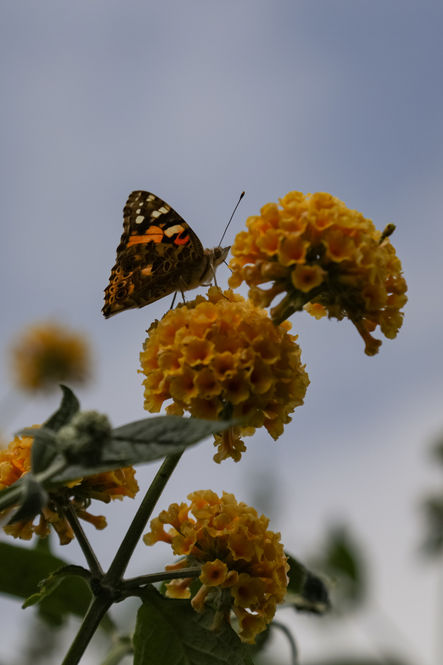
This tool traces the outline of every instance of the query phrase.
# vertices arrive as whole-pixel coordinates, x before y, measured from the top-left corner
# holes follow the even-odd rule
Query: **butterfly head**
[[[216,268],[226,259],[231,246],[225,247],[218,246],[212,249],[205,249],[204,252],[205,257],[204,268],[199,278],[198,282],[195,286],[199,285],[206,286],[210,285],[215,279],[215,274]]]
[[[211,250],[212,255],[214,268],[221,264],[226,259],[231,247],[224,247],[218,246]]]

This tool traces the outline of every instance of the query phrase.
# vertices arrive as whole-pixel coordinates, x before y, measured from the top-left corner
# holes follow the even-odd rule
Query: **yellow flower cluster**
[[[263,515],[259,517],[255,509],[242,502],[238,503],[233,495],[225,492],[221,498],[211,490],[202,490],[191,493],[188,497],[190,504],[173,504],[150,522],[151,531],[143,537],[148,546],[162,540],[170,544],[175,554],[185,557],[175,564],[166,568],[170,570],[199,565],[201,570],[200,579],[202,585],[192,599],[193,608],[202,613],[206,607],[220,608],[216,621],[230,620],[231,610],[237,618],[239,637],[246,642],[254,642],[256,635],[265,629],[274,616],[277,604],[284,599],[288,582],[287,572],[289,568],[280,539],[280,534],[267,530],[269,520]],[[191,594],[190,586],[193,578],[171,580],[167,586],[167,595],[176,598],[189,598]],[[163,527],[168,524],[173,527],[167,531]]]
[[[182,415],[186,409],[193,417],[211,419],[238,419],[245,423],[231,428],[215,437],[215,445],[219,447],[214,459],[218,462],[231,456],[237,462],[245,448],[241,436],[252,435],[257,427],[264,426],[275,440],[282,434],[284,425],[291,420],[290,414],[295,407],[302,404],[309,381],[300,359],[300,349],[296,342],[296,337],[289,334],[290,323],[275,326],[265,311],[231,291],[223,292],[215,287],[210,287],[207,298],[201,296],[170,311],[160,320],[151,325],[140,357],[145,387],[145,410],[158,413],[164,401],[174,400],[166,409],[169,414]]]
[[[90,352],[86,341],[83,336],[55,323],[44,323],[31,326],[16,342],[12,348],[12,365],[15,381],[18,387],[29,392],[54,389],[61,383],[65,382],[74,383],[82,383],[88,378],[90,369]]]
[[[69,503],[76,513],[78,517],[93,524],[98,529],[103,529],[106,525],[106,520],[104,516],[95,516],[86,511],[93,498],[106,503],[113,499],[121,499],[125,496],[134,497],[138,490],[138,485],[135,479],[135,471],[132,467],[128,467],[86,477],[59,487],[49,492],[49,501],[47,505],[42,511],[37,524],[32,520],[19,521],[4,527],[5,532],[15,537],[27,540],[31,538],[34,533],[41,537],[48,536],[51,524],[57,533],[61,544],[67,544],[74,538],[74,534],[61,509]],[[31,470],[31,451],[33,438],[16,436],[6,449],[0,451],[0,490],[10,486]]]
[[[304,306],[310,313],[318,318],[325,315],[339,319],[350,318],[365,341],[365,352],[369,355],[376,354],[381,343],[370,335],[378,324],[383,334],[390,339],[396,336],[403,320],[403,313],[399,310],[405,305],[407,285],[402,275],[401,264],[388,238],[395,227],[389,224],[383,233],[376,229],[372,222],[357,211],[348,209],[342,201],[327,193],[304,194],[293,190],[280,200],[280,206],[270,202],[262,208],[260,216],[251,216],[247,221],[248,230],[238,234],[232,247],[230,287],[235,288],[245,281],[250,288],[249,295],[254,302],[263,307],[268,307],[276,296],[285,294],[281,301],[271,310],[273,321],[279,323]],[[264,289],[258,286],[272,281],[270,288]]]

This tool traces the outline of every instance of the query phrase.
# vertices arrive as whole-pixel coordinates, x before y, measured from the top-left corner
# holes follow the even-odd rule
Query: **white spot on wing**
[[[166,206],[163,206],[158,209],[160,214],[165,214],[170,211],[170,207],[165,205]]]
[[[155,210],[151,212],[150,217],[155,219],[159,217],[162,213],[158,210]]]
[[[184,231],[184,227],[180,224],[176,225],[174,225],[166,229],[165,230],[165,235],[168,237],[172,237],[172,235],[181,233]]]
[[[145,217],[140,215],[136,217],[135,222],[136,224],[140,224],[144,221]]]

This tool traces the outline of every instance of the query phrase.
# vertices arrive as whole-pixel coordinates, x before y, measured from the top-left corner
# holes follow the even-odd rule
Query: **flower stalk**
[[[99,625],[112,603],[112,599],[96,596],[92,601],[84,618],[80,628],[69,649],[61,665],[77,665],[82,657],[88,645]]]
[[[121,595],[122,588],[121,579],[137,544],[157,502],[165,486],[183,454],[179,453],[165,458],[145,496],[120,546],[108,571],[101,579],[100,586],[96,596],[92,602],[76,637],[64,660],[62,665],[77,665],[87,647],[101,620],[115,600],[114,591],[120,600],[126,595]],[[88,560],[97,570],[98,562],[90,561],[90,553],[83,549],[85,545],[85,537],[82,548]]]
[[[201,572],[201,567],[188,567],[170,571],[162,571],[145,575],[135,577],[124,581],[121,586],[122,595],[129,596],[134,594],[134,592],[144,586],[158,582],[176,579],[180,579],[184,577],[189,578],[196,578],[200,576]]]
[[[94,577],[101,578],[104,574],[101,566],[95,554],[72,506],[68,505],[63,511],[64,515],[72,529],[78,541],[89,567],[91,573]]]
[[[148,490],[124,538],[104,579],[106,583],[111,585],[119,581],[124,573],[135,548],[158,500],[162,492],[181,457],[182,453],[177,454],[166,457]]]

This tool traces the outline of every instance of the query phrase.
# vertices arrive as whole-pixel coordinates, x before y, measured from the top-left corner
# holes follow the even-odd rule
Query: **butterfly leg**
[[[212,277],[212,281],[207,282],[204,283],[205,286],[211,286],[213,280],[214,285],[218,288],[218,284],[216,278],[216,270],[214,264],[214,263],[211,259],[210,265],[210,269],[212,273]]]
[[[211,266],[213,274],[213,278],[214,284],[216,288],[220,288],[218,285],[216,278],[216,272],[215,268],[213,264],[211,264]],[[228,299],[222,291],[222,293],[223,297],[227,300],[229,300],[229,297]],[[227,266],[228,265],[225,260],[224,262]],[[232,270],[231,271],[232,273]]]
[[[178,287],[176,293],[179,291],[180,291],[184,304],[186,301],[186,299],[184,294],[187,289],[187,286],[185,280],[181,277],[180,276]]]
[[[186,301],[184,291],[179,287],[180,288],[176,291],[175,291],[169,310],[172,310],[174,307],[178,291],[180,291],[184,304]]]
[[[177,295],[177,291],[175,291],[171,304],[169,310],[173,309]]]

